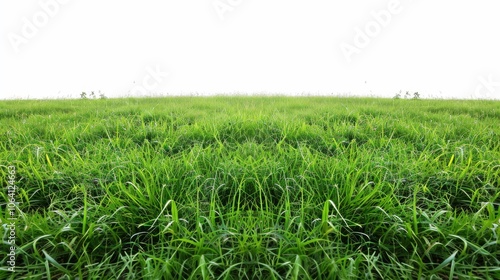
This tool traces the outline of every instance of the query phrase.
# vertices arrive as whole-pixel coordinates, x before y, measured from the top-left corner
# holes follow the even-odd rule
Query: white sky
[[[0,5],[0,99],[15,98],[79,97],[81,92],[100,91],[109,97],[139,95],[160,95],[232,93],[327,94],[393,96],[400,91],[418,91],[424,97],[453,98],[500,98],[500,2],[496,0],[459,1],[403,0],[358,1],[308,0],[135,0],[41,0],[37,1],[1,0]]]

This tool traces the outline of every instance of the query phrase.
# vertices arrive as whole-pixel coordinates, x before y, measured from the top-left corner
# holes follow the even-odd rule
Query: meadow
[[[315,97],[171,97],[173,98],[0,101],[0,158],[2,241],[0,279],[500,279],[500,101],[423,100]],[[8,224],[15,215],[15,272],[9,271],[10,235]],[[9,197],[8,187],[15,182],[16,192]],[[14,197],[16,207],[8,207]]]

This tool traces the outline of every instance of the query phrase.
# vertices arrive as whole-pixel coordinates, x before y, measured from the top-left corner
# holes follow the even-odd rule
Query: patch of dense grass
[[[271,97],[211,97],[204,98],[124,99],[45,101],[1,101],[0,106],[0,173],[3,189],[0,215],[4,224],[10,216],[7,207],[8,166],[15,166],[17,190],[16,273],[7,271],[7,228],[3,228],[1,279],[349,279],[353,278],[374,279],[451,279],[500,279],[500,103],[492,101],[451,101]]]

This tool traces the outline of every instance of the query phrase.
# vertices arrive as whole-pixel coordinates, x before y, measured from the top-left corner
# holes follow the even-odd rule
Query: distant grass
[[[203,98],[123,99],[46,101],[0,101],[0,158],[2,185],[1,220],[7,221],[7,165],[16,166],[18,213],[16,240],[17,248],[16,273],[8,272],[6,263],[9,246],[6,242],[7,229],[0,230],[3,237],[1,279],[380,279],[500,279],[500,103],[492,101],[458,101],[269,97],[211,97]]]

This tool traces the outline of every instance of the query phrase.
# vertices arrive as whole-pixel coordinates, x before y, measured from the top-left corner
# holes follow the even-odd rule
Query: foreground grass
[[[0,217],[5,224],[10,216],[7,207],[8,166],[15,166],[17,190],[16,273],[7,271],[8,233],[6,226],[0,230],[3,237],[1,279],[350,279],[421,279],[500,279],[500,273],[500,106],[500,102],[316,98],[258,98],[214,97],[204,98],[129,99],[55,101],[4,101],[0,103],[0,160],[3,191]]]

